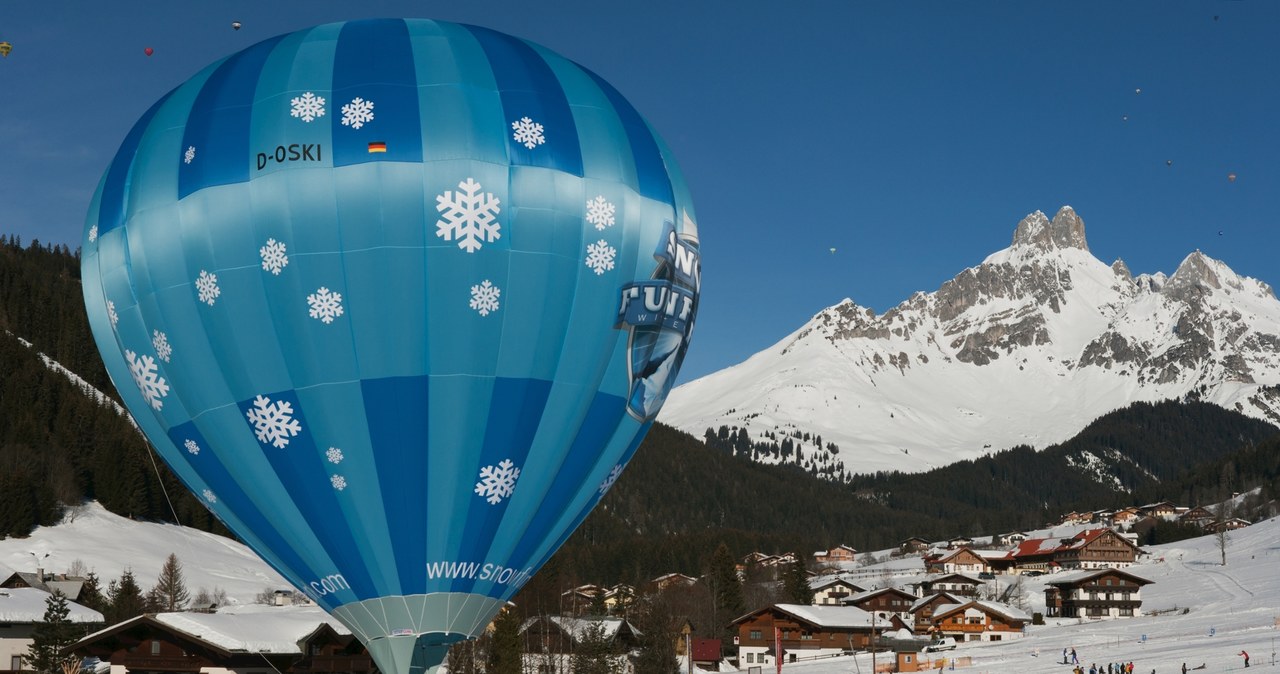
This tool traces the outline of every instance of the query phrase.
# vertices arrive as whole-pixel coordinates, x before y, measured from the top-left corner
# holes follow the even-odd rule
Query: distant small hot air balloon
[[[1166,166],[1172,166],[1172,160],[1166,160]]]
[[[1129,118],[1128,115],[1123,115],[1121,120],[1127,122]]]
[[[144,50],[145,55],[149,57],[153,55],[154,51],[152,47],[146,47]]]
[[[1237,175],[1233,172],[1228,174],[1227,178],[1228,178],[1229,182],[1235,182]]]
[[[7,57],[12,50],[12,44],[6,41],[7,42],[0,42],[0,57]]]
[[[232,29],[239,31],[242,26],[241,22],[237,21],[233,21],[231,24]]]
[[[835,253],[837,249],[835,247],[831,247],[829,250],[831,254],[833,254]]]
[[[1139,94],[1139,96],[1142,92],[1142,89],[1140,88],[1136,88],[1135,90],[1135,94]]]

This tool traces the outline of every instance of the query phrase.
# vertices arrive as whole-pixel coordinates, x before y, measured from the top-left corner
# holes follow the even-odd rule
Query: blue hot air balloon
[[[83,245],[84,292],[93,332],[109,373],[140,427],[179,477],[232,531],[366,643],[381,671],[400,674],[438,665],[449,643],[479,634],[502,606],[558,548],[617,479],[661,406],[687,348],[696,311],[700,276],[697,228],[687,189],[668,149],[633,107],[601,77],[539,46],[484,28],[423,20],[368,20],[325,25],[269,39],[208,66],[153,105],[129,133],[100,183],[89,211]]]

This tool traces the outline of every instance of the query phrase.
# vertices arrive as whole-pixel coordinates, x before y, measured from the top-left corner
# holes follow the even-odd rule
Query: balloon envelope
[[[233,532],[364,641],[383,672],[405,672],[438,665],[449,642],[480,634],[491,618],[565,540],[619,476],[664,400],[688,346],[700,283],[697,229],[687,189],[667,148],[632,106],[600,77],[536,45],[488,29],[433,21],[386,19],[324,25],[263,41],[206,68],[153,105],[130,132],[99,184],[87,219],[82,262],[86,307],[103,360],[135,419],[175,472]]]
[[[8,42],[0,42],[0,57],[7,57],[12,50],[12,45]]]

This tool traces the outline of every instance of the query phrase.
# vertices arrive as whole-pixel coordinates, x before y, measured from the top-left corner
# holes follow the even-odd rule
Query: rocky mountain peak
[[[1075,248],[1088,251],[1083,221],[1070,206],[1062,206],[1051,221],[1043,212],[1038,210],[1026,216],[1018,225],[1014,235],[1012,244],[1013,248],[1033,247],[1045,250],[1057,248]]]

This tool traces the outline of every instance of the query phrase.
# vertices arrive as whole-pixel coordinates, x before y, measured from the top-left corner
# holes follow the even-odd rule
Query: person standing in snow
[[[1076,651],[1073,646],[1070,650],[1071,664],[1074,664],[1078,665],[1079,663]]]
[[[1182,665],[1181,674],[1187,674],[1187,666],[1185,662]]]
[[[1246,652],[1242,650],[1239,655],[1243,657],[1244,663],[1244,667],[1248,668],[1250,664],[1249,661],[1250,660],[1249,656]]]
[[[1067,664],[1069,663],[1068,658],[1068,649],[1064,647],[1063,652],[1063,664]]]

